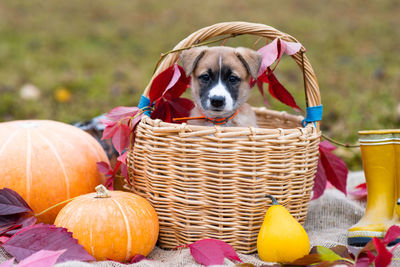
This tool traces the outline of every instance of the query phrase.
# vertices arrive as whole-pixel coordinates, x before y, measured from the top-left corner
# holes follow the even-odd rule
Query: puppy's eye
[[[210,76],[207,74],[203,74],[198,77],[198,78],[201,82],[206,83],[210,80]]]
[[[230,75],[228,79],[230,83],[236,83],[240,82],[241,79],[238,77],[234,75]]]

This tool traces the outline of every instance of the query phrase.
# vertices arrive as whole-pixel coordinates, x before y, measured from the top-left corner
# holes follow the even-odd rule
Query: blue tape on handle
[[[323,105],[318,105],[320,106],[308,107],[307,110],[307,114],[306,118],[302,121],[302,126],[305,127],[308,123],[313,122],[315,126],[315,122],[317,121],[321,121],[322,120],[323,110]]]
[[[143,95],[142,95],[139,102],[138,107],[138,108],[143,109],[144,109],[144,114],[147,114],[145,115],[150,116],[151,113],[150,109],[151,107],[151,103],[149,98],[148,98]]]

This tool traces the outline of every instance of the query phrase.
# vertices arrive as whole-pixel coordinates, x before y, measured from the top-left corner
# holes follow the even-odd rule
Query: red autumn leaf
[[[281,44],[280,39],[276,38],[272,42],[261,48],[257,51],[262,55],[262,62],[260,67],[259,74],[260,75],[265,72],[267,68],[271,66],[275,61],[283,55],[284,50],[281,49]]]
[[[148,260],[144,255],[138,254],[134,256],[130,262],[130,264],[137,263],[143,260]]]
[[[388,251],[385,244],[379,239],[375,237],[372,238],[374,239],[372,239],[378,254],[377,255],[374,262],[376,267],[385,267],[390,265],[393,255],[392,253]]]
[[[319,159],[318,162],[316,174],[314,181],[313,194],[312,200],[319,198],[324,192],[326,188],[327,183],[327,179],[324,167],[323,167],[321,159]]]
[[[165,99],[161,98],[156,101],[154,109],[152,112],[150,117],[153,119],[160,119],[166,122],[172,122],[172,118],[170,109],[170,105],[165,103],[166,101]]]
[[[374,256],[370,250],[367,250],[366,252],[368,259],[369,263],[373,263],[371,262],[375,261],[376,258],[375,255]]]
[[[37,220],[35,216],[31,216],[33,217],[22,217],[17,221],[15,223],[13,228],[9,230],[5,233],[6,235],[11,236],[15,234],[23,228],[34,225],[35,224]]]
[[[0,214],[1,216],[6,215],[10,215],[29,212],[32,212],[32,210],[22,197],[19,194],[12,190],[7,188],[3,188],[5,189],[0,189]]]
[[[349,190],[349,195],[356,199],[365,199],[367,196],[367,187],[366,183],[362,183],[355,187],[354,190],[350,191]]]
[[[144,113],[140,113],[142,114],[137,115],[130,120],[129,119],[128,125],[131,129],[132,132],[134,132],[136,128],[136,127],[139,123],[143,117],[144,115]]]
[[[56,263],[58,259],[66,250],[67,249],[63,249],[63,250],[54,251],[46,250],[41,250],[35,253],[21,261],[16,267],[52,267]]]
[[[0,267],[13,267],[14,259],[15,258],[11,258],[11,259],[5,261],[0,264]]]
[[[100,172],[104,174],[107,179],[104,185],[105,185],[107,189],[112,190],[114,190],[114,180],[119,169],[121,165],[121,161],[117,161],[113,170],[111,167],[108,163],[101,161],[103,162],[98,162],[96,163],[98,168]]]
[[[249,84],[251,88],[254,87],[255,84],[257,84],[257,86],[259,90],[259,91],[263,97],[263,99],[265,106],[270,107],[270,106],[266,98],[264,91],[263,85],[263,81],[262,81],[259,79],[254,80],[251,76]]]
[[[277,79],[273,73],[273,72],[269,70],[269,72],[267,75],[268,82],[269,86],[269,91],[272,96],[280,101],[285,104],[297,110],[301,110],[299,106],[297,104],[293,97],[286,89]]]
[[[365,256],[363,257],[359,257],[356,262],[355,267],[369,267],[372,262],[369,261],[371,260],[367,257]]]
[[[197,262],[206,266],[213,265],[222,265],[224,261],[224,258],[228,258],[228,259],[237,261],[242,262],[238,256],[233,248],[228,244],[222,241],[214,239],[203,239],[189,245],[190,250],[191,254],[196,261]]]
[[[120,155],[124,150],[124,149],[128,147],[130,140],[131,129],[126,125],[124,124],[119,124],[118,128],[114,134],[112,138],[112,143],[115,148],[119,153]]]
[[[387,245],[392,242],[396,240],[396,239],[400,237],[400,227],[396,225],[392,225],[387,231],[383,240],[383,244]]]
[[[288,42],[281,40],[286,45],[285,52],[288,55],[293,55],[300,51],[301,47],[302,47],[301,43],[295,42]]]
[[[108,176],[112,170],[110,166],[107,162],[101,161],[102,162],[96,162],[98,170],[106,176]]]
[[[65,249],[67,250],[60,256],[57,262],[61,262],[69,260],[73,260],[88,261],[95,260],[94,257],[87,253],[84,248],[80,245],[76,239],[72,237],[72,233],[68,232],[66,228],[57,227],[53,225],[36,224],[25,228],[21,230],[14,235],[2,245],[5,250],[19,261],[20,261],[41,250],[50,250],[55,251]]]
[[[36,217],[27,217],[28,213],[32,212],[30,207],[18,193],[8,188],[5,188],[0,190],[0,236],[5,235],[9,236],[20,230],[22,228],[32,225],[36,222]]]
[[[0,232],[8,231],[10,227],[14,226],[25,214],[23,213],[19,214],[7,215],[4,215],[0,216],[0,229],[2,229],[2,231]]]
[[[19,229],[21,226],[21,224],[11,224],[13,225],[8,225],[1,228],[0,229],[0,236],[2,236],[10,231],[17,229]]]
[[[339,157],[332,153],[333,150],[337,148],[326,140],[321,142],[319,146],[320,158],[322,165],[326,175],[327,180],[336,188],[341,191],[346,195],[347,194],[346,189],[348,170],[345,163]]]
[[[181,73],[179,69],[178,64],[175,63],[173,66],[173,75],[163,94],[163,95],[171,88],[177,83],[181,75]]]
[[[303,256],[303,257],[296,260],[290,263],[291,265],[295,265],[295,266],[299,265],[303,266],[303,265],[305,266],[314,264],[319,263],[323,261],[321,257],[321,255],[317,254],[311,254],[310,252],[310,254]]]
[[[180,73],[180,76],[175,85],[166,91],[171,97],[171,99],[174,99],[178,98],[186,91],[190,84],[191,76],[187,77],[185,72],[183,68],[181,66],[177,65]]]
[[[152,103],[156,101],[167,92],[174,98],[178,97],[184,92],[185,92],[190,82],[190,77],[186,77],[185,73],[182,67],[176,64],[174,64],[158,75],[154,78],[150,89],[149,96],[150,102]],[[177,69],[179,70],[180,74],[177,80],[176,77],[178,76]]]
[[[119,106],[114,108],[111,111],[105,115],[108,118],[113,121],[119,121],[123,119],[131,117],[138,113],[141,110],[137,107],[131,107]]]
[[[174,72],[174,66],[171,66],[159,74],[153,79],[149,94],[149,99],[151,103],[152,103],[161,97],[169,84],[173,76]]]
[[[303,46],[299,43],[291,42],[287,42],[278,38],[277,38],[272,41],[272,42],[261,48],[257,51],[262,55],[262,61],[260,69],[259,74],[260,75],[277,60],[279,61],[284,53],[288,55],[292,55],[296,54],[301,48]]]
[[[128,153],[126,152],[125,152],[117,158],[118,162],[120,163],[120,167],[121,173],[125,178],[128,183],[130,184],[129,176],[128,174],[127,161],[127,157]]]
[[[8,239],[9,241],[10,237],[4,236],[0,236],[0,243],[5,243]]]
[[[105,119],[100,119],[101,123],[103,123],[105,126],[101,140],[112,138],[116,131],[117,131],[118,127],[118,122],[116,121],[112,121]]]
[[[176,118],[189,117],[190,111],[194,107],[194,103],[190,99],[184,98],[178,98],[170,99],[167,93],[166,96],[167,97],[159,99],[156,103],[155,108],[151,115],[151,119],[160,119],[166,122],[173,122],[172,118]]]

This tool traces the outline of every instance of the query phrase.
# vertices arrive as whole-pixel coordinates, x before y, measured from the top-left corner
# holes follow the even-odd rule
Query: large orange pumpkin
[[[16,121],[0,123],[0,188],[6,187],[15,190],[23,197],[36,213],[67,199],[80,195],[92,192],[94,187],[100,183],[104,182],[104,176],[98,172],[96,161],[108,161],[106,154],[99,143],[87,133],[73,126],[59,122],[40,120],[28,120],[26,121]],[[51,210],[38,218],[40,222],[52,223],[61,207]]]
[[[155,210],[146,199],[133,193],[120,191],[108,191],[103,185],[96,187],[97,193],[92,193],[80,196],[69,203],[60,211],[55,221],[56,226],[67,228],[85,249],[98,260],[112,259],[120,262],[129,260],[137,254],[148,255],[154,247],[158,237],[159,227],[158,218]]]

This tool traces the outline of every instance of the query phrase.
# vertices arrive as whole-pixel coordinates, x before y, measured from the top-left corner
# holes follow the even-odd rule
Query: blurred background
[[[180,0],[170,1],[108,0],[30,1],[1,0],[0,5],[0,121],[23,119],[49,119],[72,123],[90,119],[120,105],[136,106],[142,92],[149,81],[161,53],[171,50],[179,41],[198,29],[218,22],[240,20],[270,25],[297,38],[307,49],[307,54],[319,81],[324,109],[324,117],[322,128],[325,134],[342,142],[357,143],[357,131],[363,129],[400,128],[400,54],[398,50],[400,46],[400,1],[396,0],[335,0],[272,1],[260,0],[208,0],[196,1]],[[293,95],[300,106],[304,108],[304,92],[301,72],[293,60],[286,56],[280,63],[275,73],[281,82]],[[360,168],[359,150],[339,148],[338,152],[353,170]],[[255,45],[257,37],[245,36],[227,40],[226,45],[258,48],[265,44],[265,39]],[[272,109],[292,111],[268,95]],[[264,105],[255,89],[250,100],[253,105]]]

